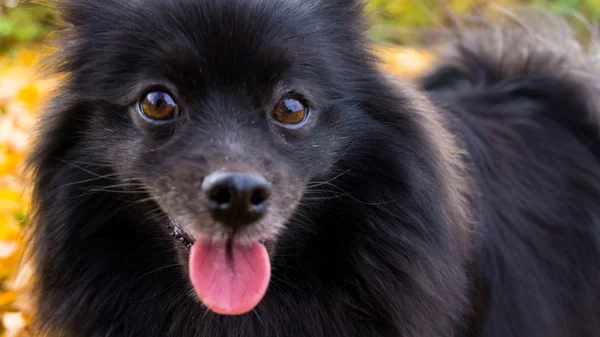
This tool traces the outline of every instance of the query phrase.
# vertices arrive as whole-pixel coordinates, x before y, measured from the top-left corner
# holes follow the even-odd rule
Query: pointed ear
[[[57,11],[62,22],[61,23],[72,26],[82,26],[97,21],[98,18],[110,17],[120,13],[127,13],[127,11],[131,10],[131,3],[136,1],[124,1],[104,0],[100,1],[92,0],[57,0],[54,4]]]
[[[358,4],[364,3],[364,1],[358,0],[331,0],[329,1],[325,0],[321,0],[323,1],[331,3],[334,3],[339,6],[343,6],[343,7],[347,8],[351,6],[355,6]]]
[[[337,8],[341,11],[349,12],[353,12],[361,15],[363,11],[366,6],[367,2],[366,0],[319,0],[323,3]]]
[[[95,1],[81,0],[59,0],[54,3],[54,7],[57,11],[62,24],[69,26],[79,26],[85,23],[91,17],[93,12],[99,7]]]
[[[367,2],[366,0],[318,0],[329,16],[343,20],[347,24],[351,24],[362,31],[367,28],[368,24],[365,10]]]

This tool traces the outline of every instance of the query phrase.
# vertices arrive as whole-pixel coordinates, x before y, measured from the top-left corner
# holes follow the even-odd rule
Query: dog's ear
[[[359,31],[364,31],[368,26],[365,13],[366,0],[316,0],[319,1],[324,11],[328,16],[337,20],[342,20],[346,26],[349,26]]]
[[[54,6],[58,12],[58,15],[60,19],[62,24],[75,26],[79,26],[89,20],[89,19],[94,11],[98,6],[98,2],[91,0],[60,0],[55,2]]]
[[[117,14],[121,14],[120,17],[132,10],[131,5],[131,1],[126,1],[104,0],[100,1],[94,0],[59,0],[54,4],[62,24],[66,24],[68,26],[80,26],[92,23],[102,18],[113,16]]]
[[[364,0],[320,0],[324,5],[336,8],[341,12],[352,12],[356,14],[362,14],[367,2]]]

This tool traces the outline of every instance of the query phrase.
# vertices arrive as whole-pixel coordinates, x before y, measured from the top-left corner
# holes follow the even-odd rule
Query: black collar
[[[171,235],[176,239],[184,244],[187,249],[190,249],[194,242],[190,235],[185,232],[174,220],[170,219],[169,220],[170,222],[166,229],[172,230],[172,231]]]

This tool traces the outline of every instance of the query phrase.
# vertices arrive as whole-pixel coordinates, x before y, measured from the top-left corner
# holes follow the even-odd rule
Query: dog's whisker
[[[180,264],[178,263],[168,265],[159,267],[147,272],[140,276],[134,281],[137,282],[144,278],[145,277],[157,272],[167,269],[171,268],[180,267]]]

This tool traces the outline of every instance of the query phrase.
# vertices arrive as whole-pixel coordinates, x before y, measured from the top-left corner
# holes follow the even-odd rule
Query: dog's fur
[[[600,335],[600,75],[597,59],[581,51],[559,19],[539,28],[509,26],[464,31],[418,88],[394,82],[380,71],[368,47],[361,4],[356,0],[149,0],[123,1],[71,0],[59,4],[68,29],[57,61],[66,81],[43,117],[40,139],[30,161],[35,173],[35,222],[32,246],[38,270],[38,327],[51,336],[121,337],[184,336],[206,337],[261,336],[281,337],[390,336],[588,337]],[[264,221],[251,228],[270,241],[273,276],[265,298],[250,314],[222,317],[206,310],[194,296],[186,272],[186,249],[166,231],[170,216],[187,228],[227,236],[200,208],[198,186],[205,175],[222,166],[263,171],[273,184],[274,200]],[[147,85],[162,85],[174,92],[187,119],[169,127],[152,128],[137,120],[132,105]],[[270,127],[266,117],[271,99],[287,89],[302,93],[312,104],[310,121],[301,131]]]

